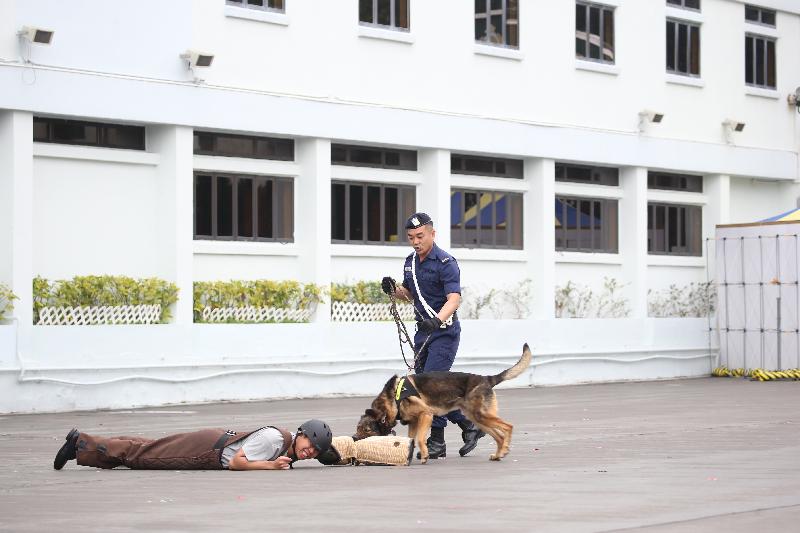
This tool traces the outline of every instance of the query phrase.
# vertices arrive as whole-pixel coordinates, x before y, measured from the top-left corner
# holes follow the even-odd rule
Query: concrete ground
[[[328,420],[336,434],[351,434],[358,416],[369,403],[369,398],[320,399],[176,406],[162,408],[0,417],[0,445],[3,451],[0,473],[0,531],[300,531],[393,531],[403,529],[447,531],[611,531],[684,532],[707,531],[743,532],[798,531],[800,514],[800,382],[756,382],[719,378],[676,381],[607,384],[498,391],[501,415],[516,426],[511,452],[501,463],[487,461],[493,445],[486,437],[469,457],[459,458],[460,433],[454,425],[446,432],[449,456],[424,466],[415,461],[410,467],[323,467],[314,460],[302,462],[292,471],[163,471],[99,470],[70,463],[60,472],[52,469],[52,459],[72,426],[89,433],[161,435],[204,427],[254,428],[267,423],[291,427],[312,416]]]

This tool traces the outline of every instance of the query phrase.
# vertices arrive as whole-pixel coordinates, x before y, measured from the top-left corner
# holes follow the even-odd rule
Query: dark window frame
[[[199,130],[195,130],[193,134],[193,151],[194,155],[202,155],[220,157],[236,157],[250,159],[258,159],[284,161],[294,161],[294,140],[292,139],[246,135],[223,133]],[[273,146],[276,155],[259,155],[254,148],[252,155],[244,155],[236,153],[228,153],[217,147],[221,138],[248,140],[254,143],[259,142],[266,142]],[[201,136],[212,137],[213,148],[209,150],[202,149],[200,140]],[[285,153],[282,156],[280,152]]]
[[[45,143],[84,146],[127,150],[146,151],[146,130],[144,126],[76,120],[33,116],[33,141]],[[66,140],[56,138],[54,130],[56,126],[86,127],[97,128],[96,141],[92,142],[76,140]],[[114,144],[109,140],[109,132],[113,129],[121,130],[139,134],[140,142],[129,146]],[[44,123],[48,129],[45,138],[36,136],[37,124],[41,127]]]
[[[564,163],[555,163],[555,181],[560,182],[566,182],[592,185],[611,186],[619,186],[619,169],[615,167],[610,167]],[[588,171],[590,174],[590,180],[582,179],[570,174],[570,171]]]
[[[453,193],[461,193],[458,227],[454,229],[453,218],[454,212],[450,214],[451,234],[451,247],[456,248],[479,249],[524,250],[524,196],[522,192],[487,189],[479,189],[460,187],[451,187],[451,198]],[[492,235],[491,244],[481,243],[481,234],[483,230],[480,224],[476,223],[476,242],[466,243],[467,224],[464,219],[466,194],[476,194],[479,199],[481,194],[492,194],[492,222],[490,229]],[[508,244],[497,244],[497,212],[496,205],[499,200],[498,195],[508,195],[506,216]],[[512,236],[517,229],[512,223],[512,201],[518,202],[520,211],[519,244],[511,244]]]
[[[500,8],[492,8],[492,0],[475,0],[475,17],[474,28],[476,33],[475,38],[476,43],[494,46],[499,46],[514,49],[519,49],[520,4],[519,0],[498,0],[502,3]],[[492,37],[488,33],[492,17],[501,16],[501,31],[494,31],[494,35],[499,35],[502,42],[492,42]],[[479,38],[477,34],[480,20],[484,21],[486,29],[484,36]],[[516,32],[509,31],[509,26],[516,26]],[[483,10],[479,12],[479,3],[482,3]],[[515,13],[516,17],[512,17]]]
[[[410,150],[390,148],[335,143],[331,145],[331,164],[334,165],[389,169],[392,170],[405,170],[416,171],[418,167],[418,159],[416,150]],[[359,151],[370,152],[380,156],[380,163],[371,163],[359,161],[353,159],[354,154]],[[345,156],[344,160],[335,160],[336,154],[342,151]],[[393,164],[388,160],[397,158],[398,164]]]
[[[491,157],[452,153],[451,156],[451,174],[472,175],[517,179],[524,179],[523,161],[516,159]],[[484,171],[480,170],[466,168],[470,162],[477,163],[481,163],[492,166],[491,170]]]
[[[657,190],[666,190],[702,193],[704,185],[703,181],[703,176],[670,172],[652,171],[648,171],[648,189]],[[668,179],[672,182],[667,184],[663,183],[663,177]],[[662,179],[660,184],[658,178]]]
[[[648,255],[686,256],[699,257],[703,256],[702,243],[702,206],[667,202],[648,202],[647,243]],[[656,227],[659,209],[663,209],[664,226],[663,249],[655,249],[658,242]],[[671,222],[675,226],[674,230],[677,246],[683,245],[684,251],[670,251],[670,235],[673,230],[670,226]],[[671,220],[670,213],[671,208],[676,210],[676,220]],[[690,236],[688,228],[697,228],[698,234]],[[686,233],[684,242],[680,242],[682,229]]]
[[[280,13],[285,13],[285,0],[262,0],[262,5],[250,4],[248,0],[226,0],[226,4],[229,5],[246,9],[251,9],[259,11],[275,12]]]
[[[193,240],[233,241],[246,242],[274,242],[289,243],[294,241],[295,218],[293,205],[295,194],[294,179],[285,177],[254,175],[223,172],[207,172],[195,170],[193,178]],[[211,181],[211,198],[210,202],[211,218],[211,235],[197,234],[197,187],[198,177],[209,177]],[[252,237],[239,236],[238,189],[241,180],[250,180],[252,184]],[[271,221],[273,237],[258,237],[258,231],[259,213],[257,204],[258,200],[256,190],[258,185],[267,182],[272,182],[272,203],[269,214]],[[218,191],[217,182],[219,178],[231,179],[231,235],[219,235],[218,206]],[[286,228],[288,235],[275,236],[279,223],[280,210],[284,207],[275,191],[276,182],[287,183],[291,185],[291,213],[290,228]]]
[[[685,9],[695,11],[701,11],[701,0],[666,0],[667,5],[681,9]],[[689,5],[697,2],[697,6]]]
[[[576,46],[575,51],[577,59],[613,65],[615,63],[615,7],[590,1],[576,0]],[[611,25],[610,59],[606,59],[606,39],[607,35],[606,20],[606,15],[610,15]],[[591,32],[591,20],[592,10],[598,10],[599,24],[597,33]],[[592,38],[595,34],[599,43],[598,50],[598,57],[592,57]],[[579,30],[579,10],[583,10],[584,16],[584,30]],[[581,33],[583,33],[585,49],[583,54],[580,53]]]
[[[752,87],[774,90],[777,89],[777,38],[748,32],[745,35],[745,85]],[[760,42],[762,47],[761,53],[762,57],[763,67],[760,72],[758,68],[759,46]],[[759,84],[759,76],[762,81]]]
[[[395,31],[410,31],[410,0],[359,0],[359,24],[364,26],[373,27]],[[379,4],[382,2],[389,2],[389,23],[385,24],[379,21],[380,13]],[[403,6],[405,6],[405,12],[404,16],[405,22],[405,26],[402,20],[398,21],[398,17],[401,13]],[[370,20],[364,20],[364,9],[369,9],[370,13]]]
[[[671,74],[698,78],[702,76],[701,65],[702,27],[700,23],[678,19],[668,18],[666,22],[666,71]],[[685,40],[685,54],[680,54],[683,40]],[[673,42],[670,48],[670,30],[672,26],[671,33]],[[684,31],[685,39],[681,39],[681,31]],[[693,46],[696,42],[696,54],[694,54]],[[685,68],[681,67],[681,62],[685,62]]]
[[[555,201],[562,204],[562,214],[570,207],[576,209],[576,227],[572,228],[558,219],[558,209],[556,209],[555,221],[562,225],[555,227],[555,250],[580,253],[604,253],[619,254],[619,203],[617,199],[605,198],[599,198],[569,195],[556,195]],[[584,229],[580,223],[581,202],[589,202],[589,227]],[[599,204],[600,214],[600,243],[595,244],[596,230],[594,226],[595,219],[594,214],[597,207],[595,204]],[[569,246],[570,241],[567,232],[573,229],[575,230],[574,246]],[[615,222],[607,222],[608,218],[616,216]],[[589,233],[588,239],[581,234],[585,231]],[[589,246],[582,246],[581,243],[589,241]],[[569,206],[570,202],[575,202],[576,206]],[[559,245],[559,232],[561,239],[562,245]],[[611,233],[616,230],[615,234]]]
[[[761,7],[748,4],[745,4],[745,21],[750,24],[754,24],[761,25],[772,28],[776,28],[777,18],[777,11]],[[765,18],[770,18],[774,21],[772,22],[765,21]],[[755,19],[750,17],[751,14],[755,14]]]
[[[331,244],[381,245],[398,246],[406,245],[404,224],[407,217],[411,214],[403,211],[404,194],[410,193],[413,197],[412,203],[416,206],[416,186],[391,183],[378,183],[349,180],[343,180],[333,179],[331,183]],[[351,239],[351,195],[350,191],[352,187],[359,187],[363,189],[361,197],[362,207],[361,214],[363,239]],[[397,189],[396,224],[398,239],[394,242],[386,239],[386,188]],[[379,233],[381,240],[369,240],[370,232],[370,216],[368,202],[369,187],[380,187],[380,212],[378,216],[380,223]],[[344,239],[334,238],[335,225],[332,220],[336,216],[337,210],[333,204],[336,201],[334,191],[335,186],[344,186],[344,205],[340,207],[344,218],[343,225]]]

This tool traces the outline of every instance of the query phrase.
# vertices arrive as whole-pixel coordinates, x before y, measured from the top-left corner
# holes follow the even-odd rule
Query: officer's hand
[[[281,470],[285,469],[289,469],[291,464],[291,459],[287,456],[279,456],[278,458],[271,462],[273,465],[273,469]]]
[[[419,330],[425,333],[430,333],[436,330],[442,325],[442,321],[438,317],[434,316],[434,317],[424,320],[419,323]]]
[[[387,276],[382,279],[381,285],[382,289],[385,294],[389,295],[393,294],[396,290],[396,281],[392,278]]]

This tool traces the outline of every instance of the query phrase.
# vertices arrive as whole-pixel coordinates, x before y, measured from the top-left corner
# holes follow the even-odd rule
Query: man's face
[[[430,251],[434,243],[435,231],[432,226],[428,224],[415,229],[411,229],[407,230],[407,236],[409,243],[419,255],[427,255]]]
[[[294,450],[297,460],[311,459],[316,457],[319,452],[311,442],[309,438],[302,434],[298,434],[295,440],[295,450]]]

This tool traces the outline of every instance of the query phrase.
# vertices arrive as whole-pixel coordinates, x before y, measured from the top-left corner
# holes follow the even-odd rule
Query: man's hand
[[[424,320],[419,323],[419,330],[424,333],[430,333],[436,330],[442,325],[442,321],[438,317],[434,316],[434,317]]]
[[[273,465],[272,469],[281,470],[289,469],[291,464],[291,459],[287,456],[280,456],[273,461],[268,461]]]
[[[385,294],[389,295],[393,294],[396,290],[396,281],[392,278],[387,276],[382,279],[381,285],[382,289]]]

